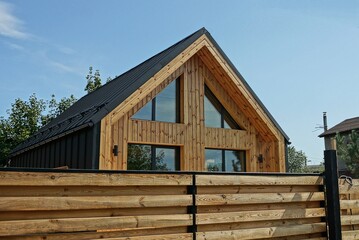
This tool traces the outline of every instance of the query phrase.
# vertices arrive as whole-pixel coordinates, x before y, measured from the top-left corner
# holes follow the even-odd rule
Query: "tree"
[[[100,74],[99,70],[96,70],[94,74],[93,73],[93,68],[91,65],[89,68],[89,72],[87,76],[86,75],[87,83],[87,84],[84,90],[88,92],[86,93],[90,93],[102,86]]]
[[[57,101],[54,94],[52,95],[51,96],[51,100],[49,101],[47,101],[48,107],[48,114],[42,117],[42,125],[44,126],[50,122],[62,113],[77,101],[77,99],[73,96],[75,95],[70,95],[70,97],[63,97],[58,103]]]
[[[163,151],[158,152],[155,157],[155,169],[152,169],[152,161],[151,157],[152,153],[151,146],[147,145],[129,145],[128,148],[128,164],[127,169],[130,170],[160,170],[164,171],[169,170],[166,163],[165,164],[164,159],[165,155]]]
[[[336,134],[337,150],[338,158],[343,161],[346,164],[347,168],[353,176],[354,177],[359,177],[359,133],[354,130],[352,130],[352,131],[349,135],[345,135],[345,136],[338,133]]]
[[[36,94],[32,94],[27,101],[18,98],[11,106],[11,110],[7,110],[8,118],[0,117],[0,166],[4,164],[4,162],[12,150],[19,144],[37,132],[42,127],[47,124],[73,104],[77,99],[72,95],[68,98],[64,97],[58,103],[56,100],[54,94],[49,102],[42,99],[37,98]]]
[[[288,171],[292,173],[301,173],[306,172],[306,167],[307,157],[303,151],[297,151],[294,146],[289,146],[288,149]]]
[[[46,103],[43,99],[38,99],[35,94],[31,94],[28,101],[24,101],[18,98],[11,106],[11,109],[6,112],[10,115],[6,120],[3,116],[0,119],[0,161],[5,159],[13,148],[26,139],[35,133],[42,125],[42,120],[43,116],[42,113],[46,107]]]

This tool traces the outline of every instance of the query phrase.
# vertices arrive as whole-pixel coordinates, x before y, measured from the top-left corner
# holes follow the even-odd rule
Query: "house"
[[[336,138],[335,138],[337,133],[341,134],[342,136],[346,136],[352,132],[353,130],[355,131],[359,131],[359,117],[355,117],[353,118],[347,119],[320,134],[319,137],[324,138],[325,144],[325,149],[328,150],[335,150],[337,149],[336,142]],[[338,159],[338,170],[340,174],[349,174],[346,167],[345,163],[339,158]]]
[[[12,153],[10,167],[21,167],[52,168],[63,166],[78,169],[139,170],[228,171],[273,172],[284,172],[286,168],[286,151],[289,138],[278,124],[206,29],[202,28],[189,36],[119,76],[95,91],[85,96],[33,136],[15,148]]]

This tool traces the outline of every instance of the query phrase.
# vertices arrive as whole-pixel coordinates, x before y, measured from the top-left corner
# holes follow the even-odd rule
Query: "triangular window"
[[[153,99],[140,109],[137,113],[132,116],[132,118],[137,119],[157,121],[170,122],[179,122],[179,118],[180,112],[179,106],[180,102],[179,97],[179,78],[173,81],[164,89]]]
[[[235,129],[240,129],[239,125],[238,125],[230,115],[219,101],[209,89],[206,85],[205,87],[204,109],[205,113],[205,123],[206,127],[220,128]]]

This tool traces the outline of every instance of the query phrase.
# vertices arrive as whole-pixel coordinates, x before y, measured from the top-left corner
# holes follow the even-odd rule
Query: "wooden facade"
[[[240,150],[246,150],[246,171],[253,172],[285,172],[286,141],[284,137],[242,82],[229,66],[207,37],[204,35],[195,42],[174,59],[127,99],[101,120],[100,150],[99,163],[100,169],[127,170],[127,152],[128,144],[134,143],[139,144],[148,144],[164,146],[180,146],[180,170],[197,171],[204,171],[205,148]],[[176,78],[180,80],[180,119],[180,123],[173,123],[150,121],[130,118]],[[241,130],[206,127],[204,121],[204,89],[206,85],[220,102],[241,128]],[[116,157],[111,150],[116,144],[120,152]],[[257,159],[262,156],[262,161]]]

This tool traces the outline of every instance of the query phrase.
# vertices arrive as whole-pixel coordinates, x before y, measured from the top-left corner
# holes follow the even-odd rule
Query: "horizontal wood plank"
[[[192,185],[192,176],[187,174],[145,174],[117,173],[74,173],[68,172],[64,173],[48,172],[0,172],[0,186],[140,186],[138,185],[149,186],[161,185],[165,186],[174,185],[176,186],[181,185]]]
[[[325,217],[325,208],[313,208],[311,209],[292,209],[288,210],[284,209],[280,210],[255,211],[234,212],[220,213],[204,213],[196,215],[196,220],[197,224],[205,224],[226,223],[239,222],[262,221],[293,219],[309,218],[318,217]]]
[[[359,230],[353,230],[349,231],[342,231],[342,240],[355,240],[359,239]]]
[[[341,223],[342,227],[344,225],[354,225],[359,224],[359,215],[343,215],[345,216],[341,216]]]
[[[359,200],[340,200],[340,208],[343,209],[358,209],[359,207]]]
[[[5,236],[27,234],[45,233],[64,232],[72,232],[89,231],[111,229],[147,228],[145,227],[159,228],[164,227],[187,226],[192,225],[192,215],[188,214],[178,214],[174,215],[162,215],[140,216],[128,216],[104,218],[82,218],[78,219],[74,218],[60,219],[25,220],[17,221],[0,221],[0,236]]]
[[[140,236],[127,237],[109,238],[105,238],[108,240],[178,240],[176,239],[183,240],[192,240],[193,238],[193,234],[191,233],[179,233],[181,234],[176,234],[158,235]]]
[[[261,193],[255,194],[257,193],[249,194],[208,194],[196,195],[196,204],[200,206],[203,205],[222,205],[245,204],[273,203],[299,202],[324,201],[324,192],[314,192],[312,193]]]
[[[306,224],[294,226],[277,227],[261,228],[246,229],[226,231],[198,232],[196,236],[197,240],[219,240],[217,239],[225,240],[242,239],[240,240],[256,239],[291,236],[305,234],[318,233],[326,231],[326,223],[315,223],[313,224]]]
[[[84,197],[4,197],[0,198],[0,211],[23,211],[46,210],[64,210],[87,209],[98,209],[121,208],[138,208],[151,207],[188,206],[192,204],[192,195],[149,195],[147,196],[106,196]]]
[[[236,185],[230,186],[224,185],[226,186],[220,185],[222,186],[201,186],[197,187],[197,193],[200,194],[212,194],[210,193],[219,194],[225,194],[248,193],[276,193],[281,192],[279,193],[293,192],[291,193],[298,192],[316,192],[320,191],[318,186],[316,185],[299,186],[287,185],[280,186],[274,185],[275,186],[271,185],[266,186],[262,185],[254,185],[256,186],[248,185],[244,186],[240,185]]]
[[[196,175],[196,183],[198,186],[207,185],[267,185],[294,185],[292,186],[299,185],[323,185],[323,178],[320,176],[285,176],[277,175],[279,176],[274,176],[252,175],[254,176],[246,175]]]

